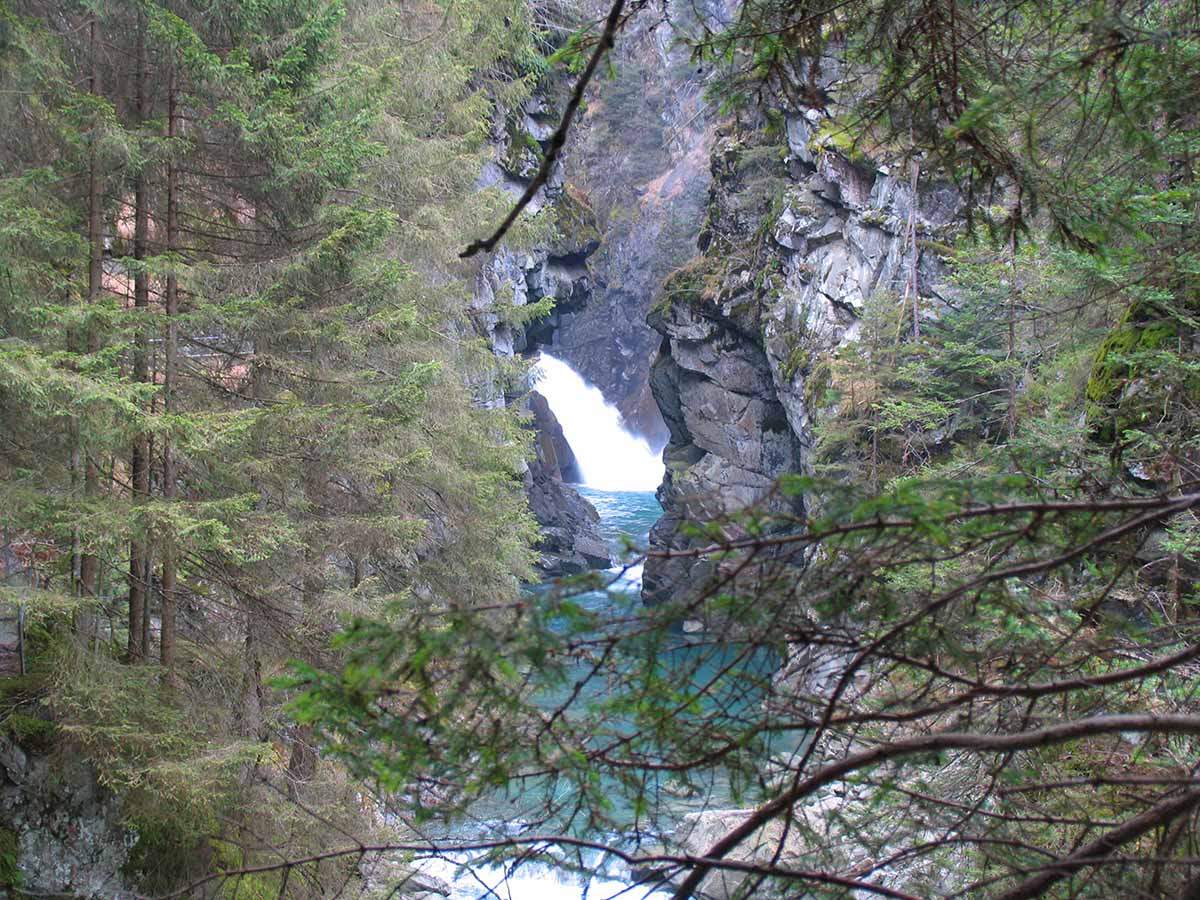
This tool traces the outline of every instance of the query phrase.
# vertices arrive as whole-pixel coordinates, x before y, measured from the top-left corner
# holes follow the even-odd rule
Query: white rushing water
[[[631,885],[627,877],[621,878],[611,876],[617,873],[584,875],[542,864],[528,864],[510,872],[499,866],[476,866],[466,872],[452,861],[438,859],[425,861],[421,866],[422,871],[439,879],[451,888],[450,900],[665,900],[671,895],[661,890]]]
[[[661,510],[652,494],[663,478],[664,464],[648,444],[625,429],[619,411],[605,400],[600,390],[589,384],[566,363],[543,352],[538,363],[538,378],[535,388],[546,398],[574,452],[585,486],[580,492],[595,504],[605,526],[611,529],[611,535],[628,534],[641,544]],[[449,888],[449,900],[665,900],[671,895],[651,885],[637,885],[628,868],[612,857],[594,854],[570,867],[537,862],[510,869],[496,865],[466,865],[469,854],[451,854],[445,857],[425,859],[418,864],[420,871],[443,882]],[[641,565],[627,570],[611,569],[617,589],[635,593],[640,587]]]
[[[664,469],[660,454],[655,453],[646,442],[625,429],[619,411],[605,400],[600,390],[589,384],[565,362],[543,352],[537,366],[540,376],[534,388],[544,396],[561,425],[565,436],[575,455],[585,484],[589,487],[607,491],[654,491],[662,480]]]

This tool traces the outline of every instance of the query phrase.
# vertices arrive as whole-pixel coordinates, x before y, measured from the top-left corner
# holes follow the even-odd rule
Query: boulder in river
[[[548,577],[578,574],[588,570],[607,568],[613,564],[609,548],[599,529],[601,519],[595,509],[565,479],[571,476],[578,478],[578,469],[571,449],[556,418],[544,398],[531,391],[529,402],[535,430],[535,457],[529,463],[524,479],[531,511],[541,527],[538,568]]]

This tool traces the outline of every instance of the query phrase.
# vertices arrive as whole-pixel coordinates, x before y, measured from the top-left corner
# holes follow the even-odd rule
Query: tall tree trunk
[[[149,382],[149,345],[144,318],[149,312],[149,282],[144,267],[148,234],[148,202],[145,170],[138,170],[135,183],[135,225],[133,254],[136,265],[134,277],[134,302],[137,321],[134,343],[134,380],[141,385]],[[129,553],[129,623],[128,654],[131,661],[143,660],[149,651],[141,629],[147,602],[147,582],[145,576],[148,545],[143,537],[135,536],[131,542]],[[149,435],[142,433],[134,437],[131,464],[131,487],[133,504],[140,505],[148,498],[150,485]],[[145,23],[143,13],[138,13],[136,94],[137,114],[140,126],[144,127],[148,114],[145,62]]]
[[[910,297],[913,320],[913,334],[916,339],[920,337],[919,277],[919,248],[917,226],[917,213],[919,201],[918,187],[920,166],[915,157],[910,164],[910,205],[908,225],[908,234],[910,258],[909,265],[909,277],[906,283],[906,297]]]
[[[143,577],[145,589],[145,597],[140,624],[140,642],[148,659],[150,655],[150,624],[153,594],[154,574],[154,553],[151,545],[147,545],[145,557],[143,561]]]
[[[287,788],[289,796],[293,799],[297,798],[300,785],[311,780],[316,772],[318,758],[314,745],[315,730],[311,724],[297,725],[290,732],[291,749],[287,769]]]
[[[1020,291],[1019,273],[1017,267],[1017,249],[1015,231],[1010,242],[1010,259],[1012,284],[1009,292],[1007,308],[1007,341],[1006,364],[1009,368],[1007,392],[1007,404],[1005,430],[1009,439],[1015,438],[1018,427],[1018,416],[1017,405],[1019,381],[1016,366],[1016,333],[1017,307]]]
[[[169,79],[168,98],[168,136],[170,145],[167,172],[167,249],[172,258],[166,281],[165,298],[167,329],[165,350],[164,411],[168,417],[173,413],[177,400],[178,284],[174,256],[178,249],[178,168],[175,158],[175,142],[178,137],[178,87],[176,70],[173,65]],[[174,534],[167,533],[163,541],[162,550],[160,660],[163,667],[171,671],[175,665],[177,596],[176,592],[177,552]],[[163,439],[163,495],[168,501],[177,497],[177,469],[171,437],[168,433]]]
[[[289,795],[295,799],[300,785],[311,780],[316,771],[318,759],[315,748],[313,725],[296,725],[289,730],[290,754],[287,770]],[[301,603],[303,611],[303,620],[307,623],[317,606],[321,595],[326,586],[322,571],[323,563],[326,557],[322,547],[314,547],[310,544],[305,553]],[[315,487],[319,480],[318,474],[310,469],[305,478],[306,494],[309,501],[315,505],[320,504]],[[356,563],[355,586],[359,582]]]
[[[99,335],[88,318],[99,303],[103,287],[103,180],[101,175],[98,149],[100,122],[94,119],[89,142],[88,157],[88,202],[87,235],[89,251],[87,305],[82,350],[90,354],[99,349]],[[99,560],[95,553],[88,550],[85,534],[79,561],[77,592],[85,603],[97,596]],[[88,444],[85,435],[80,435],[80,453],[84,474],[84,495],[90,499],[99,495],[100,473],[96,458]],[[89,26],[90,57],[89,92],[98,98],[101,91],[98,66],[99,24],[94,15]],[[81,613],[79,624],[85,632],[94,628],[94,614]]]
[[[264,738],[262,714],[264,693],[261,674],[262,670],[259,647],[259,632],[263,624],[256,598],[244,593],[240,597],[244,627],[244,638],[242,695],[238,715],[241,731],[245,736],[260,740]],[[255,403],[261,406],[267,398],[269,383],[269,373],[265,359],[265,343],[260,335],[256,340],[252,365],[250,393]],[[266,440],[265,427],[260,423],[255,426],[254,454],[256,458],[264,458]],[[256,483],[259,494],[257,509],[266,509],[267,503],[264,485]]]
[[[242,694],[236,716],[240,732],[246,737],[256,740],[264,740],[263,716],[264,694],[262,679],[262,667],[257,636],[259,628],[258,617],[254,608],[254,599],[242,598],[242,606],[244,625]]]

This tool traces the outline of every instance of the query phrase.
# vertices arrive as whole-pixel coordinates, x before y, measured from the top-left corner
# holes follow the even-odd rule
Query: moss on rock
[[[55,743],[58,730],[55,723],[44,718],[20,712],[12,712],[3,720],[2,727],[6,735],[15,743],[31,751],[42,753],[49,751]]]
[[[601,244],[601,235],[597,216],[586,194],[575,185],[567,184],[554,205],[557,226],[560,238],[553,250],[564,253],[575,249],[589,253]]]
[[[1142,373],[1136,356],[1162,349],[1178,338],[1178,329],[1174,323],[1158,318],[1150,319],[1140,304],[1134,304],[1104,341],[1097,353],[1087,385],[1087,416],[1089,424],[1099,439],[1105,442],[1113,441],[1127,428],[1139,424],[1130,418],[1132,412],[1119,410],[1125,387]]]
[[[695,256],[666,277],[653,310],[664,314],[672,305],[683,304],[698,308],[718,302],[721,294],[722,283],[726,273],[724,265],[710,256]]]
[[[11,888],[19,887],[21,875],[19,867],[19,837],[16,831],[10,828],[0,828],[0,887]]]
[[[835,117],[830,117],[823,120],[809,141],[809,150],[815,154],[826,152],[836,152],[854,165],[873,168],[875,164],[872,158],[861,148],[860,143],[845,124]]]

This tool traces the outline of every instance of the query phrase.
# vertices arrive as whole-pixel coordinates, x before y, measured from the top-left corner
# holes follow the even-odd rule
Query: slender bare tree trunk
[[[263,629],[263,611],[259,609],[257,599],[243,593],[240,598],[244,629],[244,637],[242,695],[238,713],[240,728],[245,736],[257,739],[264,738],[262,709],[264,704],[260,650],[260,633]],[[268,398],[270,374],[265,342],[260,334],[255,342],[249,394],[257,405],[262,406]],[[253,445],[256,458],[263,458],[266,451],[266,428],[260,423],[257,427]],[[268,506],[265,486],[256,481],[255,486],[259,493],[257,508],[261,510]]]
[[[101,175],[98,148],[100,122],[93,121],[88,153],[88,177],[89,181],[87,231],[89,254],[87,301],[89,315],[99,303],[103,287],[103,180]],[[99,560],[95,553],[88,550],[86,540],[82,540],[79,560],[77,594],[86,602],[97,596]],[[100,473],[97,461],[87,444],[86,435],[79,435],[80,458],[74,465],[82,465],[84,473],[84,496],[90,499],[99,495]],[[98,97],[101,89],[99,75],[99,23],[94,15],[89,26],[90,55],[89,92]],[[99,334],[90,322],[85,324],[82,349],[90,354],[99,348]],[[94,615],[81,611],[77,624],[81,631],[88,632],[94,628]]]
[[[72,541],[71,572],[74,598],[78,601],[82,599],[82,533],[80,525],[76,522],[72,529]],[[80,448],[80,437],[76,428],[69,463],[72,496],[76,496],[79,490],[81,457]],[[77,632],[79,624],[77,620]]]
[[[1009,439],[1015,437],[1018,426],[1017,404],[1019,381],[1015,366],[1016,346],[1015,330],[1017,313],[1017,306],[1020,290],[1016,260],[1017,250],[1015,232],[1010,243],[1010,257],[1012,285],[1009,294],[1007,314],[1007,341],[1006,362],[1010,368],[1008,381],[1006,423],[1006,429]]]
[[[150,627],[153,593],[154,569],[154,554],[152,545],[147,545],[146,552],[143,562],[143,580],[145,588],[145,602],[143,606],[140,624],[140,642],[148,659],[150,655]]]
[[[294,799],[300,785],[311,780],[316,771],[318,758],[315,747],[313,725],[296,725],[289,730],[290,753],[288,765],[288,791]],[[326,586],[321,567],[326,557],[323,548],[310,546],[305,554],[301,596],[301,602],[306,618],[316,608],[322,593]],[[315,486],[319,481],[317,474],[310,471],[305,479],[307,496],[311,502],[319,503]],[[355,568],[355,587],[360,581],[357,562]]]
[[[168,138],[170,144],[167,171],[167,249],[172,258],[166,281],[165,298],[167,329],[165,352],[164,411],[170,417],[177,403],[178,283],[174,256],[178,250],[178,168],[175,158],[175,142],[178,137],[178,86],[176,69],[173,65],[169,79],[168,98]],[[175,665],[177,593],[177,551],[174,534],[166,534],[162,543],[160,660],[163,667],[171,671]],[[169,501],[177,496],[177,467],[170,434],[163,437],[163,496]]]
[[[144,271],[148,234],[148,202],[145,170],[138,170],[135,184],[135,225],[133,254],[137,267],[134,274],[134,301],[137,324],[134,342],[134,380],[142,385],[149,382],[149,344],[144,317],[148,315],[149,299],[148,274]],[[145,659],[148,650],[142,628],[147,602],[147,582],[145,576],[148,545],[143,537],[135,536],[129,547],[129,623],[128,654],[131,661]],[[142,433],[134,437],[131,462],[131,486],[133,503],[138,506],[146,501],[150,488],[149,435]],[[143,127],[148,117],[148,108],[146,92],[145,25],[143,14],[138,14],[136,97],[138,121]]]
[[[920,338],[920,317],[918,276],[919,250],[917,226],[919,164],[914,158],[910,164],[910,206],[908,228],[910,247],[909,279],[905,290],[911,297],[914,337]]]
[[[311,780],[316,772],[318,759],[314,746],[314,727],[310,724],[295,726],[291,731],[290,737],[291,747],[287,769],[288,779],[287,787],[289,795],[293,799],[297,797],[299,785]]]

